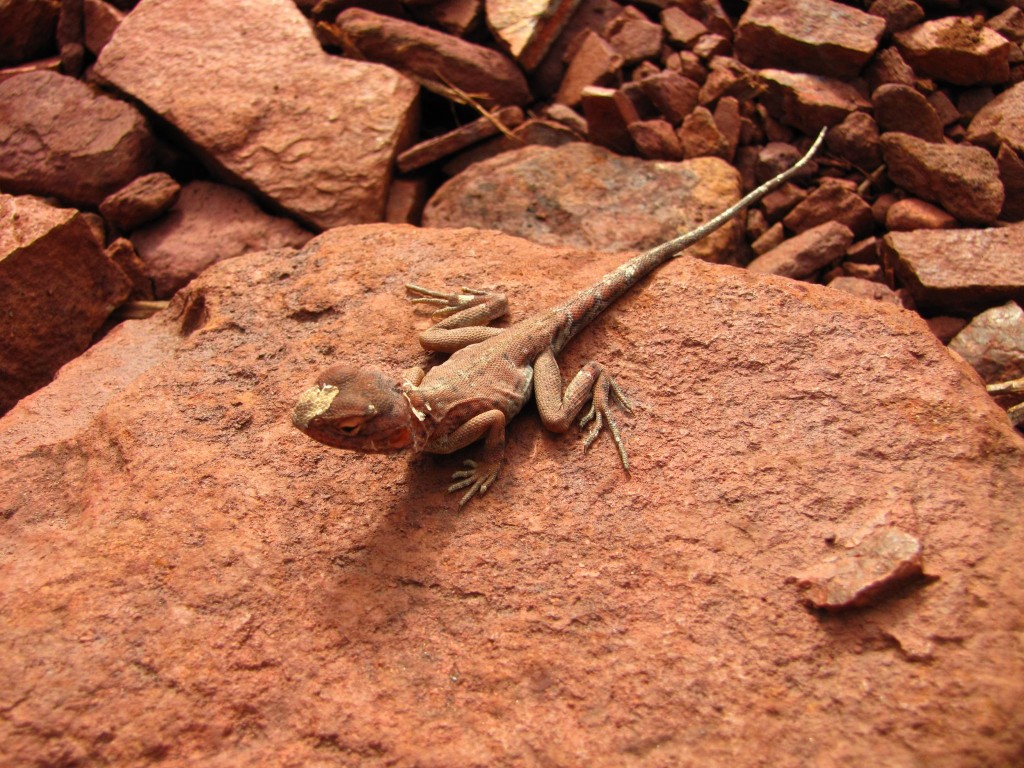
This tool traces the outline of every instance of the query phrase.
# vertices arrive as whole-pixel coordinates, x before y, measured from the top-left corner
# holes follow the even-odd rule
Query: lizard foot
[[[581,429],[593,420],[593,424],[584,441],[584,450],[588,450],[600,433],[602,427],[606,422],[617,449],[625,471],[629,473],[629,459],[614,416],[610,408],[610,401],[614,399],[627,413],[632,413],[632,407],[613,377],[603,370],[594,386],[591,407],[580,421]]]
[[[406,288],[411,302],[415,304],[424,304],[436,307],[432,313],[432,319],[443,319],[463,310],[486,302],[491,295],[486,291],[465,287],[461,287],[461,293],[448,293],[427,289],[410,283]]]
[[[484,461],[480,462],[468,459],[462,463],[470,469],[457,471],[452,475],[452,479],[457,481],[448,487],[448,492],[454,492],[465,488],[469,488],[459,501],[459,508],[463,506],[475,495],[485,493],[497,477],[501,464]]]

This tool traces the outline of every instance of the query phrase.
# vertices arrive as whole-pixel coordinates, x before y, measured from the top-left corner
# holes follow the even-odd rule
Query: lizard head
[[[340,364],[323,371],[317,379],[317,383],[300,395],[292,415],[293,424],[306,435],[329,446],[362,452],[377,453],[394,452],[410,446],[414,441],[415,420],[400,385],[390,380],[380,371]]]

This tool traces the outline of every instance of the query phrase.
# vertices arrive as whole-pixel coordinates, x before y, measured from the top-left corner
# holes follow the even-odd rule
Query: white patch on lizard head
[[[407,389],[403,388],[402,391],[402,395],[406,400],[413,415],[421,422],[426,420],[426,414],[415,407],[412,402]]]
[[[300,396],[293,411],[292,419],[295,426],[302,430],[307,428],[311,420],[325,413],[330,407],[339,392],[338,387],[328,384],[319,384],[304,391]]]

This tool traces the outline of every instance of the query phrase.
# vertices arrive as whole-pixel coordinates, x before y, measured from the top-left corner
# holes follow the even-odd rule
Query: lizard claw
[[[486,291],[465,287],[461,288],[462,293],[449,293],[436,291],[412,284],[407,284],[406,289],[410,296],[410,301],[415,304],[425,304],[437,307],[432,313],[432,319],[442,319],[481,302],[481,298],[488,295]]]
[[[466,488],[470,489],[462,497],[459,502],[459,508],[463,507],[474,495],[485,493],[497,477],[499,469],[499,465],[467,459],[462,463],[470,469],[457,471],[452,475],[452,479],[458,481],[451,484],[448,488],[448,492],[454,492]]]
[[[632,413],[632,408],[628,400],[613,378],[606,372],[602,371],[594,387],[591,406],[585,415],[580,420],[581,429],[593,420],[593,425],[584,440],[584,451],[588,450],[600,433],[602,426],[606,423],[615,444],[625,471],[629,472],[629,459],[615,418],[609,407],[609,401],[614,399],[627,413]]]

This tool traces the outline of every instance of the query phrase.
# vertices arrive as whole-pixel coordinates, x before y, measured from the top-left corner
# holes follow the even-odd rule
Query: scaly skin
[[[587,363],[563,390],[556,356],[580,330],[650,272],[673,258],[799,172],[819,148],[825,133],[824,128],[806,155],[791,168],[756,189],[733,206],[694,230],[637,256],[563,303],[504,329],[488,327],[487,323],[506,313],[506,296],[463,287],[460,293],[437,292],[413,285],[406,286],[412,302],[434,307],[436,324],[419,336],[422,347],[430,351],[452,353],[446,361],[425,373],[419,369],[408,370],[397,382],[375,369],[339,364],[325,370],[299,398],[293,414],[293,424],[308,436],[329,446],[363,452],[393,452],[407,449],[449,454],[483,438],[484,446],[480,460],[466,460],[466,469],[454,473],[449,491],[464,491],[459,506],[488,490],[498,476],[504,451],[505,426],[534,394],[543,425],[554,432],[566,432],[589,399],[591,406],[579,424],[593,423],[584,445],[589,448],[606,424],[627,472],[629,468],[628,456],[610,405],[615,402],[628,411],[631,407],[609,372],[596,362]]]

